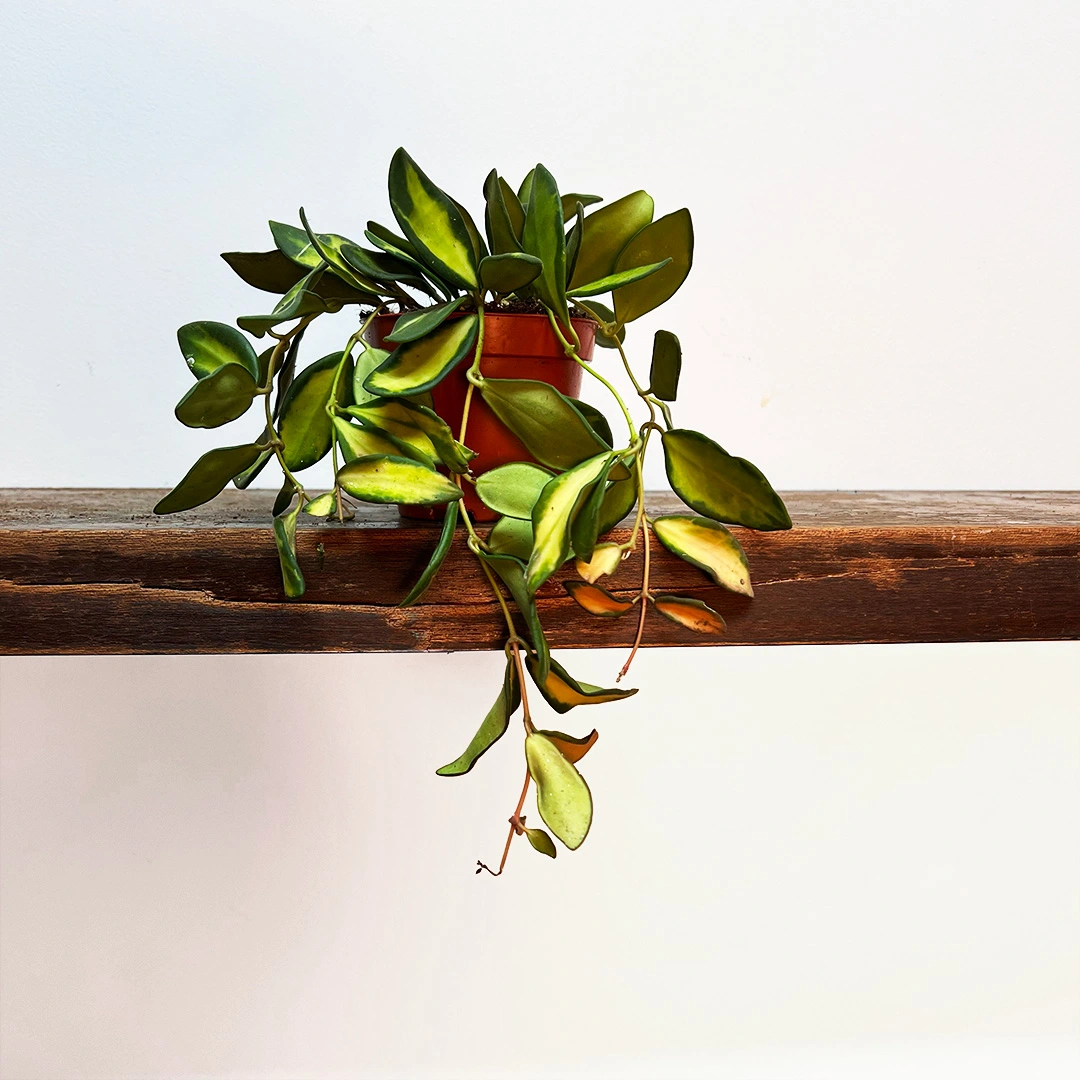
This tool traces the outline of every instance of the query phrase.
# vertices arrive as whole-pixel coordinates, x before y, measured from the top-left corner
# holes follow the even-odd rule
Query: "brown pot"
[[[523,378],[547,382],[569,397],[579,397],[582,370],[574,360],[566,356],[545,315],[521,314],[484,314],[484,340],[480,368],[481,375],[491,378]],[[500,422],[478,393],[473,393],[465,442],[477,455],[470,465],[474,476],[511,461],[536,461],[516,436]],[[431,392],[434,409],[457,434],[460,427],[468,385],[466,373],[472,362],[471,356],[464,359]],[[399,317],[395,314],[377,316],[365,337],[372,346],[392,349],[393,343],[383,344]],[[596,326],[592,320],[574,318],[572,323],[580,341],[579,354],[583,360],[592,360]],[[464,485],[464,505],[475,521],[494,522],[499,517],[479,500],[471,484]],[[443,516],[441,507],[401,506],[401,515],[412,518],[437,519]]]

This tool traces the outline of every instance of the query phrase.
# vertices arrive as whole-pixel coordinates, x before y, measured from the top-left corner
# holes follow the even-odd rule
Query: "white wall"
[[[586,848],[551,865],[520,850],[501,882],[473,878],[472,860],[496,857],[520,768],[510,740],[463,781],[437,781],[430,770],[458,752],[499,665],[489,656],[3,660],[0,664],[0,1076],[7,1080],[103,1077],[602,1076],[1073,1076],[1080,1061],[1080,762],[1076,644],[649,652],[637,662],[638,697],[601,715],[602,742],[587,761],[599,817]],[[664,211],[690,205],[699,238],[695,269],[680,296],[633,332],[640,352],[658,324],[678,331],[688,359],[677,417],[759,463],[779,487],[1077,488],[1080,471],[1074,412],[1080,384],[1080,137],[1080,8],[1074,3],[717,3],[386,6],[194,0],[174,8],[122,0],[9,6],[0,11],[0,182],[5,361],[0,366],[0,486],[167,486],[222,435],[181,429],[170,410],[189,382],[172,331],[194,317],[228,320],[261,304],[215,256],[220,249],[266,247],[265,220],[306,207],[317,224],[357,236],[368,216],[389,221],[384,188],[388,156],[403,142],[436,179],[477,209],[482,177],[492,165],[516,177],[541,158],[567,186],[614,196],[643,185]],[[593,652],[573,658],[585,678],[608,679],[621,658]],[[312,356],[340,345],[351,325],[344,315],[312,335]],[[396,703],[392,689],[438,687],[431,706]]]

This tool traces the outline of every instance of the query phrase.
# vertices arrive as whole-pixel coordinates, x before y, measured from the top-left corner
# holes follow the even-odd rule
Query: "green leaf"
[[[626,270],[618,271],[599,280],[580,285],[569,290],[568,295],[575,297],[585,298],[596,295],[600,295],[647,278],[661,270],[670,264],[672,260],[668,258],[661,261]]]
[[[638,689],[605,689],[576,681],[556,660],[550,658],[550,670],[545,678],[540,678],[537,666],[530,656],[526,661],[529,671],[545,699],[560,715],[579,705],[599,704],[625,699],[636,694]]]
[[[664,515],[653,520],[653,529],[656,536],[667,549],[706,572],[718,585],[749,597],[753,595],[748,562],[739,541],[722,525],[707,518],[678,515]]]
[[[597,346],[609,349],[615,349],[625,341],[626,331],[625,326],[619,326],[614,338],[610,337],[604,333],[601,327],[597,328],[595,341]],[[591,298],[586,306],[609,326],[615,324],[615,315],[611,309]]]
[[[289,512],[275,517],[273,523],[274,536],[281,568],[284,588],[286,596],[291,599],[299,598],[305,592],[305,582],[296,557],[295,540],[297,518],[301,508],[300,499],[295,508]]]
[[[221,257],[245,283],[261,290],[280,295],[288,291],[304,275],[304,271],[278,249],[267,252],[229,252],[221,253]]]
[[[272,517],[275,518],[285,513],[291,503],[294,496],[297,492],[297,488],[289,477],[285,477],[272,508]]]
[[[525,751],[529,771],[537,788],[537,807],[542,819],[555,835],[572,851],[580,847],[589,832],[593,813],[592,799],[588,786],[574,765],[567,760],[551,740],[536,730],[526,736]]]
[[[478,730],[463,753],[454,761],[437,770],[437,776],[458,776],[469,772],[478,760],[506,731],[511,717],[520,704],[520,689],[513,660],[508,658],[505,669],[503,683],[500,693]]]
[[[572,209],[575,219],[566,236],[566,275],[568,282],[572,277],[575,271],[580,249],[584,218],[584,206],[578,202]],[[568,218],[564,207],[564,219]]]
[[[619,464],[618,459],[613,455],[607,470],[587,492],[581,501],[579,509],[573,519],[570,530],[570,544],[575,555],[586,563],[591,559],[599,534],[599,516],[606,493],[607,477],[613,468]]]
[[[531,285],[534,294],[555,316],[564,327],[570,327],[569,314],[566,301],[566,275],[565,234],[561,202],[556,183],[550,172],[539,163],[534,169],[532,183],[522,236],[522,246],[525,252],[541,260],[544,269]]]
[[[190,369],[197,379],[207,378],[227,364],[239,365],[257,379],[259,372],[259,363],[252,345],[240,331],[229,325],[212,321],[201,321],[186,324],[177,330],[177,338],[183,355]]]
[[[453,543],[459,508],[459,503],[455,501],[447,504],[444,516],[442,529],[438,543],[428,564],[423,573],[413,588],[399,606],[407,607],[415,603],[426,590],[437,573]]]
[[[530,198],[536,169],[534,168],[527,173],[517,192],[517,198],[523,209],[523,212],[527,211],[527,205]]]
[[[476,493],[486,506],[500,514],[513,518],[531,519],[532,510],[543,489],[552,478],[551,472],[536,465],[523,462],[512,462],[484,473],[476,479]]]
[[[400,344],[410,342],[423,337],[437,328],[464,303],[467,297],[463,295],[454,300],[443,304],[404,313],[397,318],[392,332],[385,338],[388,341]]]
[[[697,633],[717,635],[723,633],[725,626],[724,620],[718,613],[697,599],[668,595],[658,595],[653,600],[654,608],[668,619]]]
[[[484,400],[496,415],[521,441],[536,460],[547,467],[558,470],[568,469],[610,447],[603,442],[572,402],[549,384],[535,380],[490,378],[485,380],[480,389]]]
[[[619,255],[633,237],[652,221],[654,206],[653,199],[645,191],[637,191],[603,207],[585,217],[579,254],[574,274],[570,282],[570,288],[601,279],[614,272]]]
[[[271,220],[269,224],[272,235],[279,251],[297,265],[308,270],[317,268],[324,262],[323,257],[312,242],[304,229],[293,225]]]
[[[506,586],[514,602],[527,624],[532,642],[538,670],[546,677],[550,658],[548,646],[539,617],[534,596],[527,588],[525,577],[525,563],[512,555],[481,551],[478,554],[485,564],[495,571]]]
[[[613,482],[608,485],[598,517],[598,535],[603,536],[622,521],[636,506],[638,493],[636,478],[630,478]]]
[[[433,468],[433,463],[427,455],[383,432],[356,425],[339,416],[334,416],[332,422],[345,462],[372,455],[384,455],[408,457],[415,460],[429,468]]]
[[[667,474],[674,490],[691,507],[706,517],[763,531],[789,529],[792,522],[783,502],[760,471],[748,461],[731,455],[703,434],[687,429],[674,429],[664,433],[663,438]]]
[[[473,253],[474,265],[478,266],[482,259],[488,255],[488,250],[483,238],[479,232],[471,215],[465,206],[451,198],[451,200],[461,216],[469,238]]]
[[[476,262],[468,229],[454,201],[430,181],[402,147],[394,153],[389,172],[389,192],[391,207],[400,226],[421,260],[442,279],[469,290],[477,289]]]
[[[232,478],[236,489],[246,489],[254,479],[258,476],[274,454],[272,449],[268,449],[261,452],[253,464]],[[270,437],[269,431],[265,429],[258,441],[264,444]]]
[[[523,566],[528,562],[533,546],[533,536],[531,518],[527,520],[503,516],[492,528],[486,542],[491,551],[498,554],[508,554],[520,560]]]
[[[283,401],[278,426],[279,434],[284,445],[282,453],[286,466],[293,471],[305,469],[319,461],[329,452],[333,439],[332,421],[327,409],[335,383],[337,387],[333,404],[340,406],[347,401],[352,378],[351,359],[338,352],[329,354],[305,368],[294,378]]]
[[[355,362],[353,381],[353,400],[358,406],[371,401],[379,401],[381,397],[368,391],[364,385],[368,376],[388,359],[390,352],[382,349],[366,346],[358,355]]]
[[[393,453],[411,458],[434,470],[436,452],[430,438],[411,421],[400,399],[379,398],[365,406],[354,406],[346,408],[348,415],[360,421],[366,429],[391,439],[400,444],[402,448]],[[386,407],[373,409],[369,406],[383,403]]]
[[[203,454],[176,487],[159,501],[154,508],[154,513],[163,515],[191,509],[212,499],[223,490],[232,478],[251,466],[260,455],[263,448],[256,443],[215,449]]]
[[[368,221],[365,236],[376,248],[409,264],[415,270],[434,283],[435,287],[445,296],[449,297],[453,289],[421,262],[415,250],[409,242],[378,223],[373,221]]]
[[[644,280],[619,288],[614,293],[614,309],[619,323],[628,323],[651,311],[665,302],[676,292],[686,278],[692,266],[694,238],[690,210],[682,209],[659,219],[640,231],[626,246],[620,254],[615,266],[616,271],[669,259],[672,261],[662,269]]]
[[[320,283],[325,273],[326,265],[320,265],[302,278],[282,298],[270,315],[242,316],[236,320],[241,328],[257,337],[263,337],[267,330],[281,323],[307,315],[339,310],[343,303],[321,297],[314,290]]]
[[[431,409],[408,400],[382,398],[364,405],[350,408],[349,413],[362,422],[378,428],[426,453],[436,457],[454,473],[466,473],[475,454],[456,440],[450,426]]]
[[[681,347],[678,337],[669,331],[659,330],[655,332],[650,374],[650,393],[661,400],[668,401],[675,401],[680,377],[682,360]]]
[[[584,581],[563,581],[563,586],[567,593],[588,613],[595,616],[607,618],[618,618],[630,611],[635,606],[632,601],[620,600],[601,587]]]
[[[570,553],[570,531],[581,504],[591,489],[608,472],[613,456],[610,452],[605,452],[587,460],[553,479],[546,485],[533,510],[534,548],[528,564],[526,579],[528,590],[533,593],[562,565]]]
[[[303,226],[304,234],[320,259],[327,264],[331,271],[349,285],[357,290],[369,292],[373,300],[378,301],[383,292],[376,282],[349,264],[342,254],[342,249],[349,246],[356,248],[355,244],[345,238],[332,234],[316,234],[311,228],[302,206],[299,213]]]
[[[524,212],[517,196],[505,181],[492,169],[484,183],[485,207],[485,225],[492,254],[501,254],[521,251],[521,237],[524,225]]]
[[[337,508],[334,491],[329,491],[307,502],[303,508],[303,512],[310,516],[324,518],[331,516]]]
[[[398,284],[406,284],[438,299],[438,295],[429,283],[422,268],[418,268],[410,261],[381,250],[373,251],[347,241],[340,244],[340,257],[354,274],[371,281],[374,288],[389,295],[400,297],[401,291]]]
[[[599,439],[610,449],[615,445],[609,421],[601,411],[591,404],[578,399],[569,398],[572,403],[582,415]]]
[[[236,419],[245,413],[253,401],[257,387],[255,379],[249,370],[237,363],[226,363],[211,374],[201,379],[190,388],[175,408],[176,419],[190,428],[215,428]]]
[[[524,833],[533,848],[539,852],[552,858],[557,857],[557,850],[551,837],[542,829],[523,826]]]
[[[568,220],[575,212],[576,205],[580,204],[584,207],[603,201],[601,196],[591,195],[592,194],[569,193],[562,195],[562,206],[564,219]]]
[[[485,289],[500,295],[507,295],[518,291],[536,280],[543,271],[543,263],[534,256],[518,252],[489,255],[480,262],[479,271],[481,283]]]
[[[354,460],[344,465],[337,475],[337,483],[352,496],[363,501],[415,505],[435,505],[459,500],[462,496],[460,489],[443,476],[406,457],[374,455]]]
[[[386,396],[391,396],[414,393],[434,387],[460,362],[469,355],[475,344],[479,323],[477,314],[469,314],[445,323],[424,337],[398,346],[385,362],[368,377],[364,384],[365,390]]]

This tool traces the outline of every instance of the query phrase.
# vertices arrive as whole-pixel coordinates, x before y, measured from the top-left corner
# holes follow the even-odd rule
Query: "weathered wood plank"
[[[469,552],[457,544],[423,602],[408,610],[395,607],[425,564],[438,532],[432,524],[400,521],[393,509],[373,508],[345,527],[317,523],[299,528],[297,549],[309,586],[303,601],[285,603],[268,521],[272,492],[228,492],[211,506],[166,519],[148,513],[160,491],[0,489],[0,654],[151,653],[464,650],[499,647],[504,633],[498,610]],[[809,492],[784,494],[796,527],[785,533],[738,532],[750,559],[756,595],[752,601],[715,588],[698,570],[654,547],[654,587],[697,597],[721,612],[729,624],[725,644],[767,644],[1056,639],[1080,638],[1080,493]],[[566,597],[557,578],[539,593],[541,615],[554,647],[628,646],[636,621],[591,619]],[[655,615],[648,619],[645,642],[650,645],[715,645]],[[640,553],[626,563],[613,584],[630,591],[640,572]],[[653,494],[647,499],[651,512],[672,511],[676,504],[669,494]]]

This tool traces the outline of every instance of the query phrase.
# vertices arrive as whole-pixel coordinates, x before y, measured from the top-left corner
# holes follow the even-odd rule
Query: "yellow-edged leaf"
[[[607,618],[618,618],[632,609],[635,604],[631,601],[618,599],[601,587],[582,581],[563,581],[563,587],[579,606],[592,615]]]
[[[724,632],[725,624],[721,616],[702,602],[693,598],[680,597],[671,595],[661,595],[654,598],[654,607],[662,614],[669,619],[697,633],[718,635]]]
[[[461,490],[445,477],[408,458],[393,456],[375,455],[356,459],[343,466],[337,475],[337,483],[352,496],[363,501],[417,505],[438,505],[462,498]]]
[[[716,583],[732,591],[752,597],[753,591],[747,558],[740,544],[730,531],[717,522],[706,518],[681,515],[667,515],[653,519],[654,534],[666,548],[709,574]]]
[[[449,319],[426,336],[398,346],[380,366],[365,379],[364,388],[370,392],[387,396],[414,394],[434,386],[471,352],[476,340],[478,328],[478,316],[473,313],[457,318]]]
[[[537,806],[542,819],[555,835],[572,851],[580,847],[587,835],[591,825],[593,812],[591,795],[588,786],[573,764],[566,759],[555,744],[546,736],[534,731],[526,737],[525,750],[528,768],[537,789]]]

